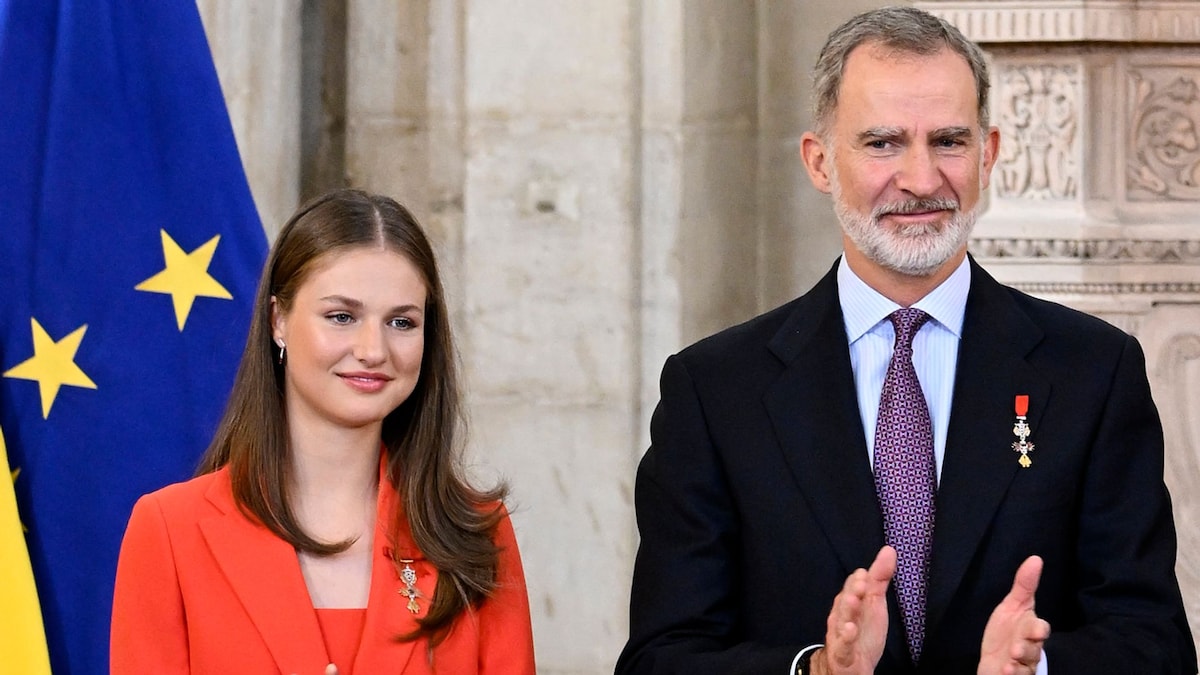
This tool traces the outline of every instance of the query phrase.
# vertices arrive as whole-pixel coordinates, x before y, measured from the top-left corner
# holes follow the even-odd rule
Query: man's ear
[[[990,175],[998,156],[998,151],[1000,140],[1000,132],[998,127],[993,126],[988,130],[984,139],[982,156],[981,179],[981,187],[986,190],[990,183]]]
[[[810,131],[802,136],[800,142],[800,155],[812,183],[816,189],[824,193],[831,193],[831,187],[829,159],[830,153],[820,137]]]

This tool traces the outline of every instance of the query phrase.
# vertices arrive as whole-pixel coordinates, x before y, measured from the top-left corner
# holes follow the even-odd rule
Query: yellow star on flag
[[[185,253],[165,230],[160,229],[165,263],[165,269],[135,286],[135,290],[168,294],[172,297],[178,328],[182,331],[196,297],[208,297],[232,299],[232,295],[207,272],[221,235],[216,236],[190,253]]]
[[[3,376],[19,379],[38,381],[42,405],[43,419],[47,418],[54,401],[62,385],[93,389],[97,388],[95,384],[73,361],[87,329],[87,324],[83,325],[56,343],[38,322],[35,318],[31,318],[34,350],[34,356],[6,371]]]

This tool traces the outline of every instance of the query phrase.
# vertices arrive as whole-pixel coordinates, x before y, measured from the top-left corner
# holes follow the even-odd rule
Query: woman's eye
[[[344,325],[351,323],[353,319],[351,314],[344,312],[337,312],[327,316],[328,319],[335,324]]]
[[[414,321],[406,317],[395,317],[388,323],[394,328],[405,330],[415,327]]]

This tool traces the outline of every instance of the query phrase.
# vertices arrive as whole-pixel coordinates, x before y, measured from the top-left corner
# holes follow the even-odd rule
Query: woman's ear
[[[272,335],[273,340],[276,344],[281,346],[285,344],[286,324],[286,318],[275,295],[270,297],[271,313]]]

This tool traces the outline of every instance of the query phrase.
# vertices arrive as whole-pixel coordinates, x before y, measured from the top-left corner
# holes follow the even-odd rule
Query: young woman
[[[283,228],[270,254],[257,292],[252,326],[224,418],[195,478],[142,497],[134,507],[119,557],[113,612],[111,663],[113,675],[180,673],[253,673],[371,675],[390,673],[534,673],[534,661],[527,595],[512,526],[502,504],[503,487],[482,493],[464,481],[457,438],[460,404],[448,316],[432,249],[410,213],[391,199],[343,189],[305,204]]]

